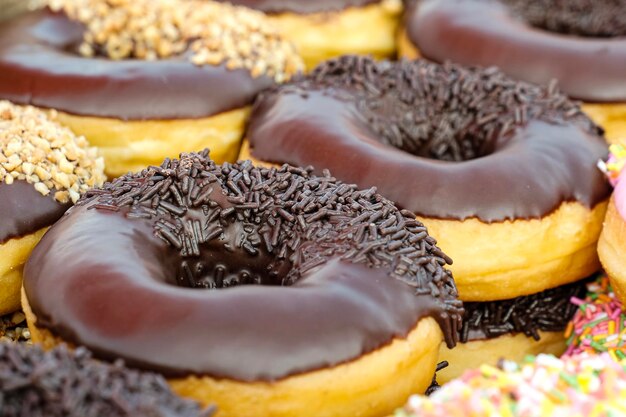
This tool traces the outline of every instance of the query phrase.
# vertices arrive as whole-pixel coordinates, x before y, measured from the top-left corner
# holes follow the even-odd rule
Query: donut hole
[[[240,222],[234,215],[219,221],[220,233],[212,232],[218,227],[215,223],[206,230],[205,234],[214,235],[208,241],[202,242],[189,233],[186,245],[190,248],[197,247],[197,251],[192,249],[179,251],[175,250],[171,251],[172,258],[167,261],[170,265],[176,265],[167,283],[181,287],[195,289],[221,289],[245,285],[282,286],[289,285],[287,277],[293,266],[288,259],[280,258],[269,252],[265,246],[258,244],[262,240],[258,234],[259,226],[252,223]],[[206,215],[200,210],[193,210],[188,211],[180,223],[192,230],[195,219],[206,221]]]
[[[449,88],[459,92],[458,96],[438,97],[435,90],[424,98],[420,92],[407,89],[390,90],[384,95],[373,99],[369,97],[358,102],[361,114],[370,128],[375,134],[375,139],[384,145],[391,146],[404,152],[420,157],[444,161],[463,162],[487,156],[494,152],[495,140],[492,124],[497,117],[485,117],[485,112],[480,109],[485,103],[481,100],[476,100],[469,88],[466,95],[457,83],[452,83]]]
[[[525,125],[530,118],[540,116],[552,120],[557,120],[558,107],[546,109],[547,105],[539,104],[555,95],[555,86],[546,89],[531,85],[518,85],[495,67],[483,69],[463,68],[449,64],[438,66],[424,60],[415,61],[403,60],[396,62],[376,62],[366,57],[344,56],[315,69],[304,82],[312,88],[351,104],[354,129],[369,139],[416,156],[443,161],[462,162],[489,156],[509,141],[517,128]]]
[[[277,268],[273,259],[268,256],[261,256],[253,257],[239,250],[228,252],[223,249],[217,251],[218,257],[215,249],[204,248],[200,257],[187,259],[182,261],[178,270],[175,285],[193,289],[221,289],[247,285],[280,286],[289,285],[285,279],[286,273],[290,268]]]
[[[562,34],[586,37],[608,38],[622,36],[626,36],[626,0],[566,0],[562,1],[546,0],[499,0],[510,7],[513,14],[520,17],[529,24],[539,29]]]

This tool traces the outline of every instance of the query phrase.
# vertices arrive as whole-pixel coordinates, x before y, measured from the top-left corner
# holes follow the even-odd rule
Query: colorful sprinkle
[[[462,377],[451,382],[429,397],[421,396],[413,396],[404,408],[396,412],[395,417],[432,417],[437,416],[462,417],[533,417],[556,416],[579,417],[588,416],[601,417],[626,416],[626,363],[615,362],[608,354],[592,356],[584,355],[559,359],[551,355],[542,355],[526,358],[522,364],[504,361],[497,367],[483,366],[479,369],[466,372]]]
[[[614,144],[609,147],[610,153],[609,157],[606,162],[602,161],[597,162],[599,169],[606,175],[613,186],[615,186],[623,169],[626,164],[626,147],[620,144]]]
[[[611,288],[607,275],[602,275],[597,280],[587,285],[588,293],[584,300],[572,298],[571,302],[579,307],[572,320],[566,329],[565,335],[568,347],[564,356],[571,356],[583,353],[594,354],[601,352],[606,352],[612,357],[620,360],[626,357],[626,314]]]

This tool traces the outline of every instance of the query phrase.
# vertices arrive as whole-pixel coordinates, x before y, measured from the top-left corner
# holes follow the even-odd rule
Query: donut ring
[[[414,211],[438,239],[439,243],[455,262],[451,267],[462,299],[466,301],[487,301],[507,299],[536,293],[586,277],[598,269],[596,245],[610,189],[595,165],[608,152],[599,129],[571,102],[552,88],[548,89],[513,81],[494,69],[467,69],[454,65],[442,66],[425,61],[378,63],[366,58],[346,56],[323,64],[310,74],[263,93],[257,100],[252,114],[240,159],[250,157],[262,163],[284,163],[330,169],[337,177],[362,187],[376,186],[381,193],[403,207]]]
[[[55,338],[90,347],[100,358],[122,357],[129,365],[165,372],[178,392],[202,401],[214,400],[224,415],[242,415],[251,408],[270,416],[301,415],[309,408],[328,416],[351,414],[364,404],[373,404],[371,416],[391,412],[411,389],[426,390],[433,375],[443,328],[448,345],[454,345],[461,309],[451,275],[443,267],[449,260],[435,245],[413,213],[403,212],[371,190],[359,191],[326,175],[319,178],[300,168],[256,169],[249,163],[217,166],[203,154],[187,154],[138,174],[122,177],[87,197],[48,232],[26,265],[24,290],[29,322],[34,339],[53,344]],[[214,291],[193,291],[188,288],[228,288]],[[50,286],[54,286],[57,296],[49,297]],[[333,380],[333,393],[324,389]],[[375,390],[383,382],[387,389]],[[157,311],[148,307],[158,303]]]

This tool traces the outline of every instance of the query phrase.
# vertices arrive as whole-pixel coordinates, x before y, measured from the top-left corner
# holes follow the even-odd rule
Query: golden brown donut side
[[[466,369],[476,369],[485,364],[495,366],[499,360],[503,359],[520,362],[528,355],[549,354],[560,356],[566,348],[563,332],[551,332],[539,331],[541,340],[537,341],[522,334],[506,335],[491,339],[474,341],[458,344],[454,349],[449,349],[442,343],[439,358],[448,362],[448,366],[437,373],[437,382],[446,383],[462,375]],[[486,358],[490,358],[490,362],[485,362]]]
[[[200,149],[209,148],[212,156],[218,163],[235,161],[238,153],[250,107],[246,107],[199,119],[127,121],[122,121],[117,119],[71,115],[67,113],[58,112],[58,119],[74,131],[88,138],[93,145],[98,146],[106,162],[106,173],[111,179],[129,172],[135,172],[151,165],[158,165],[164,158],[174,158],[181,152],[189,152]]]
[[[399,24],[402,7],[401,2],[397,0],[383,0],[376,3],[359,7],[352,7],[339,11],[331,11],[300,15],[288,12],[267,16],[282,32],[285,36],[295,44],[303,58],[307,69],[311,69],[321,62],[334,57],[349,53],[372,56],[380,59],[393,57],[396,52],[396,34]]]
[[[438,239],[438,243],[455,261],[451,266],[462,300],[467,301],[485,301],[511,298],[535,293],[575,281],[587,276],[600,269],[596,248],[607,206],[606,200],[590,209],[577,202],[565,202],[554,212],[540,219],[518,220],[488,224],[475,219],[460,221],[418,217]]]
[[[424,392],[430,384],[439,353],[439,346],[443,338],[441,331],[433,319],[428,318],[420,321],[406,338],[393,340],[389,345],[356,360],[327,369],[305,373],[273,382],[244,383],[230,379],[192,376],[185,378],[168,380],[173,390],[183,397],[194,399],[205,405],[219,404],[218,417],[237,417],[245,415],[253,410],[257,416],[272,417],[304,416],[313,413],[321,417],[344,417],[350,415],[378,417],[389,414],[410,395],[416,392]],[[37,320],[30,307],[23,290],[22,301],[33,341],[49,349],[65,342],[46,329],[37,327]],[[368,381],[377,381],[378,389],[372,389]],[[294,398],[285,405],[284,398]],[[355,402],[353,392],[359,393]],[[260,409],[259,404],[266,405]]]
[[[607,211],[603,229],[598,244],[598,252],[603,267],[609,276],[614,292],[623,303],[626,303],[626,271],[623,266],[624,255],[626,252],[626,223],[621,216],[616,208],[614,198],[612,198]]]

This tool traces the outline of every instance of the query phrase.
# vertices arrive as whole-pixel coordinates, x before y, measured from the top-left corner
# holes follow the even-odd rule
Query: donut
[[[60,341],[86,346],[102,359],[121,358],[130,366],[164,373],[177,394],[218,405],[220,416],[260,415],[265,416],[344,416],[349,415],[382,416],[401,405],[412,391],[423,392],[429,386],[437,364],[439,347],[443,338],[451,348],[455,343],[462,310],[451,274],[443,267],[450,262],[412,212],[402,211],[371,189],[360,190],[329,175],[314,176],[310,170],[286,165],[280,168],[255,168],[250,161],[217,165],[204,152],[186,154],[135,174],[128,174],[89,193],[49,230],[26,263],[23,302],[33,341],[50,347]]]
[[[210,146],[219,161],[236,159],[251,101],[260,90],[285,79],[301,68],[301,61],[291,44],[283,40],[262,14],[244,8],[202,0],[60,0],[51,2],[51,8],[25,14],[0,26],[0,97],[14,102],[58,111],[58,120],[100,148],[107,164],[107,174],[112,177],[160,163],[164,158]]]
[[[541,355],[527,358],[522,364],[506,361],[496,367],[485,365],[477,369],[468,371],[460,378],[444,386],[430,397],[412,396],[406,406],[396,412],[395,417],[500,417],[504,416],[517,417],[570,416],[572,417],[601,416],[617,416],[626,414],[626,362],[617,363],[607,353],[590,357],[580,356],[564,359],[559,359],[550,355]]]
[[[126,368],[120,360],[111,365],[92,359],[90,352],[82,347],[72,351],[65,346],[60,346],[50,351],[44,351],[39,347],[22,344],[0,342],[0,402],[3,417],[98,417],[102,416],[117,417],[210,417],[213,413],[211,409],[202,409],[200,405],[190,400],[182,399],[173,394],[163,377],[157,374],[140,372]]]
[[[617,299],[606,274],[601,274],[597,279],[587,284],[587,292],[585,298],[572,296],[570,303],[576,307],[576,313],[566,329],[567,349],[564,356],[573,356],[583,354],[598,354],[606,352],[617,361],[626,359],[626,315],[621,302]]]
[[[519,303],[519,297],[531,296],[581,280],[599,269],[596,246],[611,189],[595,165],[608,152],[599,128],[576,105],[552,87],[546,88],[512,80],[496,69],[466,68],[451,64],[441,65],[425,61],[375,62],[368,58],[347,56],[321,64],[313,72],[261,94],[254,105],[240,159],[251,158],[261,164],[283,163],[329,170],[339,179],[363,188],[375,186],[379,192],[403,208],[415,212],[454,263],[451,267],[462,301],[483,303],[497,301]],[[471,343],[460,343],[455,350],[464,363],[494,362],[500,356],[520,360],[531,348],[544,349],[533,332],[522,331],[483,340],[486,345],[470,349]],[[556,323],[536,329],[555,355],[565,350],[562,331],[571,317],[555,316]],[[463,363],[455,363],[444,347],[443,359],[451,363],[448,373]],[[504,314],[492,326],[511,329]],[[573,294],[560,292],[563,303]],[[505,309],[504,304],[478,310]],[[537,298],[549,300],[552,293]]]
[[[90,147],[84,137],[78,137],[43,112],[31,107],[16,106],[6,101],[0,101],[0,219],[0,316],[18,310],[20,306],[20,290],[22,282],[22,269],[30,253],[48,227],[58,220],[69,207],[78,200],[79,196],[91,187],[102,185],[105,179],[103,171],[103,160],[98,155],[97,149]]]
[[[437,62],[451,61],[466,65],[496,66],[514,78],[544,85],[556,78],[566,94],[584,102],[583,110],[607,131],[606,138],[613,142],[626,138],[626,82],[623,75],[626,70],[626,0],[571,0],[563,1],[541,0],[412,0],[406,10],[399,48],[401,56],[413,58],[418,55]]]
[[[296,45],[306,65],[310,69],[325,60],[348,53],[371,55],[378,58],[389,58],[396,54],[396,35],[400,21],[402,6],[401,0],[323,0],[319,1],[301,0],[221,0],[255,9],[266,13],[273,24],[280,28],[283,34]]]

